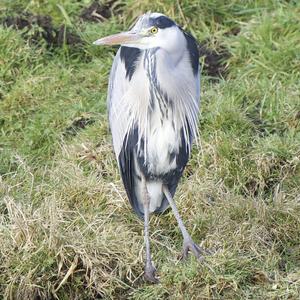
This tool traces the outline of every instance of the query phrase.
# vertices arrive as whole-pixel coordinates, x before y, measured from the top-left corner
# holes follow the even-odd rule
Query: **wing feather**
[[[136,185],[140,184],[140,178],[135,163],[135,154],[138,137],[138,129],[134,127],[127,96],[130,90],[130,85],[129,83],[133,75],[134,64],[136,63],[137,56],[140,55],[140,51],[135,51],[133,47],[132,55],[124,56],[122,58],[122,51],[128,51],[128,49],[124,50],[122,46],[118,51],[115,57],[109,79],[108,96],[107,103],[108,101],[109,121],[112,135],[114,150],[117,158],[122,179],[129,201],[134,210],[142,219],[143,213],[139,207],[139,204]],[[130,60],[126,60],[126,56],[130,58]]]

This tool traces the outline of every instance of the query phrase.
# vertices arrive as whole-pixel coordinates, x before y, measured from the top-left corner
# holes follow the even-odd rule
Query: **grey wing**
[[[109,123],[112,134],[114,150],[117,157],[119,153],[120,153],[124,137],[126,133],[125,129],[128,125],[128,119],[124,115],[125,112],[121,113],[125,104],[123,100],[126,92],[126,73],[125,68],[120,58],[120,49],[119,49],[114,59],[113,65],[111,71],[109,79],[108,92],[107,103],[109,118]]]
[[[131,205],[139,217],[143,218],[143,213],[139,205],[137,190],[137,185],[141,184],[137,170],[135,161],[135,147],[137,143],[137,129],[134,129],[130,117],[130,110],[126,95],[130,89],[130,83],[126,75],[126,70],[124,62],[120,59],[120,48],[115,57],[110,75],[108,91],[108,97],[107,101],[109,114],[109,120],[115,154],[117,159],[123,183]]]

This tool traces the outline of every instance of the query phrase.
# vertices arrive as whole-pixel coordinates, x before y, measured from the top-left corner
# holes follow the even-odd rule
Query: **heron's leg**
[[[146,260],[145,271],[144,275],[146,280],[153,283],[157,283],[159,281],[158,280],[155,276],[156,269],[155,268],[152,261],[151,256],[150,246],[149,231],[149,215],[150,215],[149,211],[149,207],[150,201],[147,189],[145,177],[143,175],[142,177],[143,192],[144,208],[144,234],[146,253]]]
[[[171,207],[183,236],[183,258],[185,258],[188,256],[188,252],[191,251],[196,257],[196,258],[200,260],[203,259],[202,255],[206,252],[196,244],[194,242],[186,229],[186,228],[180,216],[174,201],[170,192],[167,186],[163,185],[163,192],[165,195]]]

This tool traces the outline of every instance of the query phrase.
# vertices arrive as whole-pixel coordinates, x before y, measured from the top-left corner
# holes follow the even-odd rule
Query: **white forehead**
[[[143,29],[141,28],[146,28],[150,26],[150,19],[155,19],[161,16],[165,16],[164,14],[155,12],[153,13],[149,12],[140,16],[137,21],[133,28],[133,29],[138,30]]]
[[[147,13],[139,17],[136,23],[132,29],[137,31],[154,26],[159,27],[157,28],[164,29],[170,27],[172,27],[177,24],[171,19],[165,15],[160,13]]]

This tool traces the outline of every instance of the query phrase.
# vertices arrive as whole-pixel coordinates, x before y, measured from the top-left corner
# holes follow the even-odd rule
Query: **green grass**
[[[117,1],[127,4],[122,14],[117,14],[104,23],[85,23],[78,18],[82,8],[88,6],[89,1],[5,1],[0,4],[1,18],[26,10],[35,14],[51,14],[55,26],[66,24],[83,39],[84,43],[81,47],[62,46],[51,50],[43,41],[33,45],[24,31],[17,31],[0,25],[0,298],[9,299],[133,299],[300,299],[300,60],[299,5],[297,1],[169,1]],[[183,178],[176,194],[176,202],[188,229],[196,241],[213,252],[204,263],[199,263],[192,257],[185,262],[178,261],[182,239],[172,212],[151,219],[151,245],[161,281],[159,285],[149,285],[143,281],[143,225],[130,208],[120,178],[112,149],[106,116],[106,93],[108,76],[115,50],[93,46],[91,42],[104,35],[128,28],[137,16],[148,10],[164,12],[188,29],[201,41],[205,40],[212,49],[227,49],[231,56],[226,61],[228,75],[212,82],[204,72],[202,78],[200,133],[200,147],[195,147]],[[83,118],[95,121],[83,129],[73,128],[76,121]],[[238,35],[229,34],[238,28]]]

